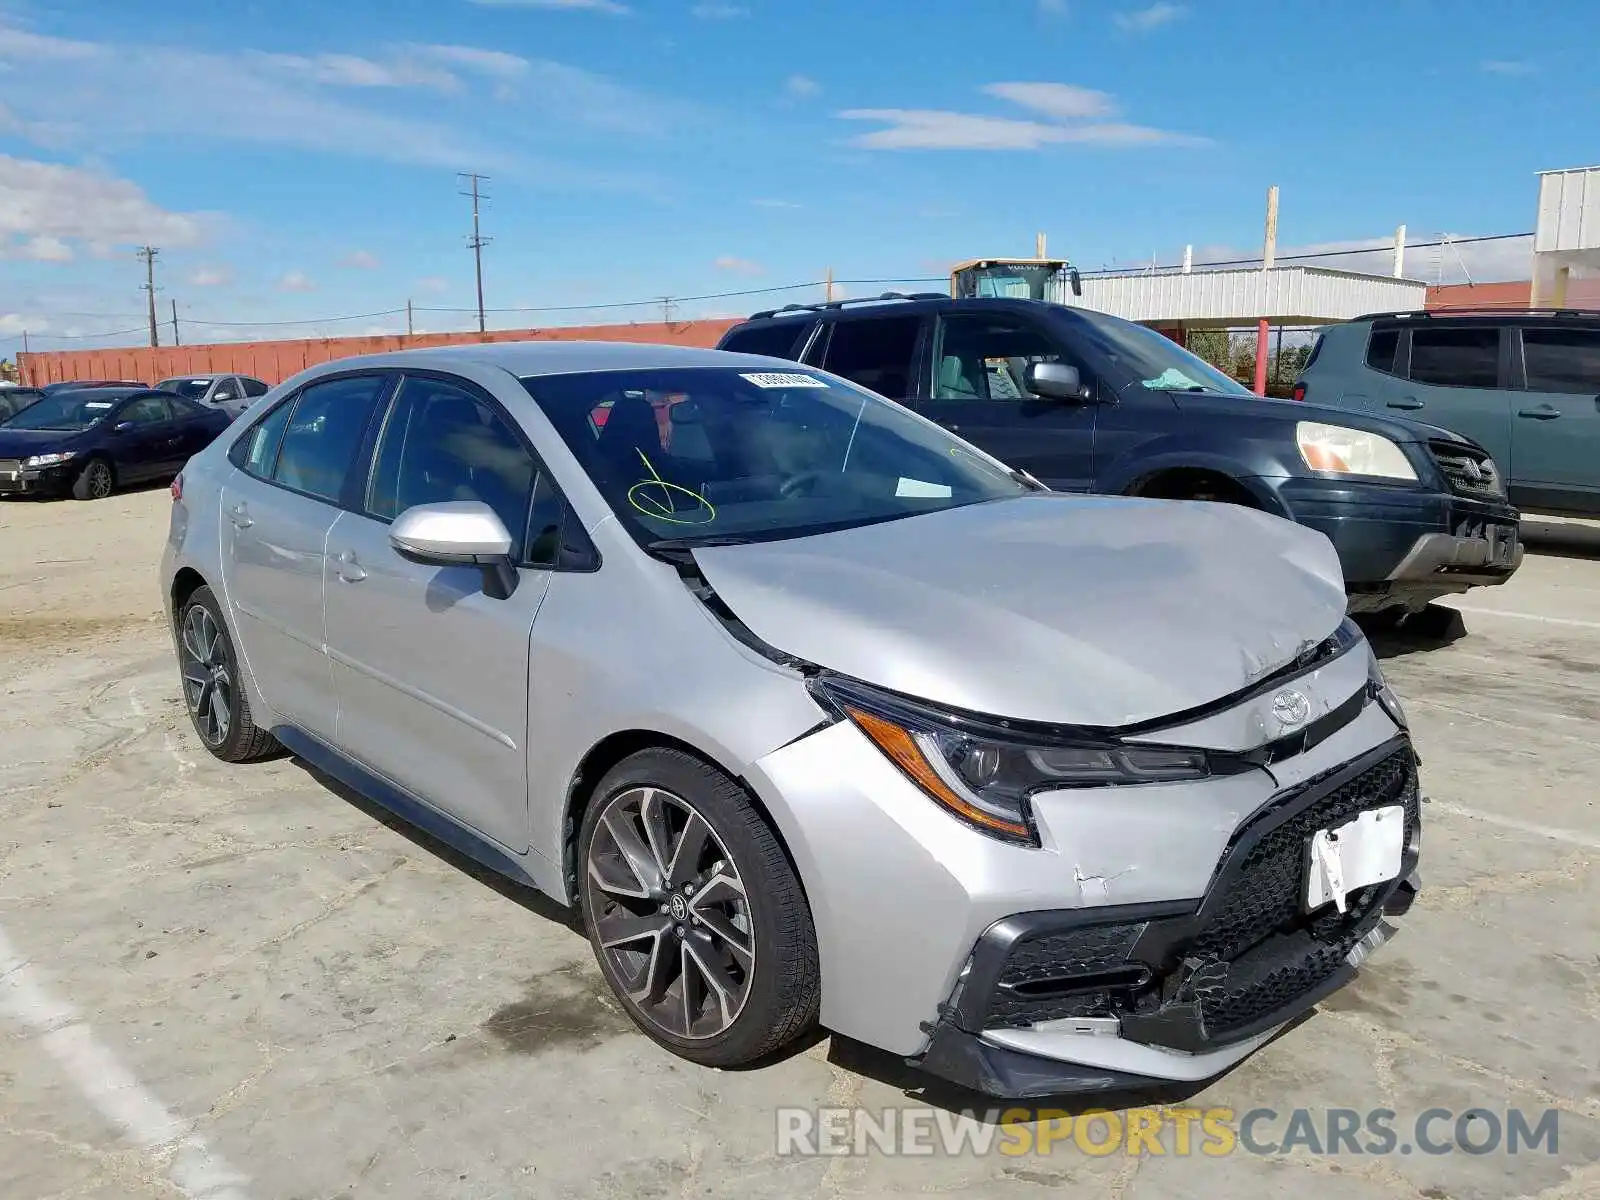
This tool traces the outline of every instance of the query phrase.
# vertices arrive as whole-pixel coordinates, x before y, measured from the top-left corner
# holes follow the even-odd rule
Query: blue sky
[[[1282,186],[1281,251],[1375,245],[1404,221],[1413,239],[1531,230],[1538,170],[1600,161],[1594,138],[1600,10],[1591,0],[1548,0],[1510,10],[1498,0],[1354,0],[1325,6],[1270,0],[528,0],[167,0],[166,4],[0,0],[0,354],[12,355],[26,327],[37,349],[82,345],[143,323],[137,243],[157,244],[162,318],[176,299],[186,341],[401,329],[403,316],[323,319],[404,307],[469,309],[474,302],[468,207],[455,171],[488,174],[486,297],[492,307],[567,306],[771,287],[820,279],[905,279],[938,274],[963,256],[1031,253],[1035,231],[1083,267],[1176,260],[1188,242],[1205,258],[1258,252],[1265,188]],[[1526,277],[1526,243],[1465,247],[1460,254],[1476,279]],[[490,316],[507,327],[658,316],[658,303],[631,309]],[[743,313],[767,298],[680,301],[674,314]],[[1412,274],[1460,278],[1456,255],[1415,251]],[[419,329],[468,328],[469,312],[420,312]],[[1378,256],[1341,263],[1383,269]]]

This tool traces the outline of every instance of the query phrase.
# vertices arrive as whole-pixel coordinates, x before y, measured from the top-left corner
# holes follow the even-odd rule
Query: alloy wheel
[[[91,463],[87,469],[89,473],[88,489],[93,499],[103,499],[109,496],[113,489],[113,482],[110,469],[103,461],[96,461]]]
[[[700,1041],[724,1033],[737,1019],[749,995],[757,951],[745,883],[721,838],[689,802],[659,787],[635,787],[611,797],[600,814],[588,847],[585,887],[596,940],[622,993],[642,1017],[665,1034]]]
[[[199,734],[208,746],[216,747],[226,740],[231,727],[233,703],[232,681],[225,654],[222,632],[209,610],[197,603],[188,610],[182,626],[180,663],[186,704]]]

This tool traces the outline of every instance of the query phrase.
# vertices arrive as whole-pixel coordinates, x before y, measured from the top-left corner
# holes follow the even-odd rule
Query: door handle
[[[1558,408],[1548,404],[1541,404],[1530,408],[1519,409],[1517,416],[1540,420],[1551,420],[1559,418],[1562,414]]]
[[[227,511],[228,518],[238,529],[247,529],[253,524],[253,520],[249,517],[246,503],[240,502],[230,507]]]
[[[1402,410],[1418,410],[1424,408],[1424,402],[1410,396],[1388,401],[1386,407]]]
[[[337,556],[337,575],[343,582],[357,582],[363,580],[367,577],[367,573],[360,565],[354,551],[344,551]]]

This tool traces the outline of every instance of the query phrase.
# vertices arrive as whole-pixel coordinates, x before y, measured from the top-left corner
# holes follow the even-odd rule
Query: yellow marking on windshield
[[[716,517],[715,507],[702,495],[690,489],[662,479],[642,449],[635,447],[651,478],[637,482],[628,489],[627,498],[632,507],[653,519],[679,525],[700,525],[712,522]],[[673,492],[687,496],[708,514],[703,519],[688,519],[678,516],[671,499]],[[642,489],[660,489],[660,498],[647,492],[636,495]]]

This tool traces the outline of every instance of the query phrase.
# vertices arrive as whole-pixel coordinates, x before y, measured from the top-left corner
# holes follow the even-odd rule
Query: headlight
[[[1345,427],[1314,422],[1298,422],[1296,428],[1298,449],[1306,466],[1315,471],[1413,481],[1419,479],[1415,470],[1397,443],[1379,435]]]
[[[36,468],[52,466],[69,460],[74,457],[75,451],[62,451],[30,456],[24,462],[25,467]]]
[[[813,693],[825,707],[851,721],[930,798],[961,819],[998,839],[1038,845],[1029,798],[1035,793],[1049,790],[1170,782],[1203,778],[1213,773],[1213,761],[1205,751],[1178,747],[1131,745],[1070,731],[1028,732],[1002,727],[1001,722],[949,713],[845,679],[824,676],[812,683]]]

